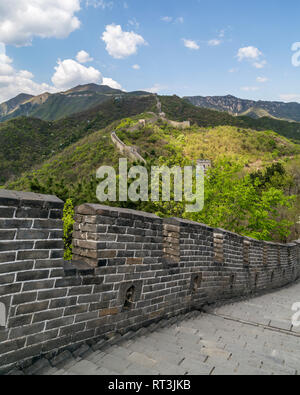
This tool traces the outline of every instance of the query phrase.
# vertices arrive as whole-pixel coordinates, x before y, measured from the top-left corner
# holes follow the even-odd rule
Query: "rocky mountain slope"
[[[231,114],[231,115],[240,116],[246,115],[255,118],[267,117],[300,122],[300,104],[295,102],[295,103],[274,102],[268,101],[257,101],[240,99],[230,95],[226,96],[209,96],[205,97],[201,96],[187,97],[184,98],[194,105],[199,107],[212,109],[220,111],[225,111]]]
[[[67,91],[54,94],[46,93],[36,96],[22,94],[0,105],[0,122],[23,116],[38,118],[47,121],[52,121],[61,119],[92,108],[112,98],[126,96],[140,96],[149,94],[145,92],[135,92],[129,93],[114,89],[104,85],[90,84],[79,86]]]

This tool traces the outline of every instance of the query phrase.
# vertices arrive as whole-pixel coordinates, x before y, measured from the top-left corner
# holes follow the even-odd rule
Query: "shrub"
[[[72,242],[73,226],[75,221],[74,218],[74,208],[73,203],[71,199],[68,199],[65,204],[64,206],[63,215],[63,231],[64,235],[63,236],[65,252],[64,253],[64,259],[67,260],[71,260],[72,258]]]

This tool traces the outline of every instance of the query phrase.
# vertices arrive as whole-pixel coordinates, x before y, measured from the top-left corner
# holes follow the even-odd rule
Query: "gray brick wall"
[[[297,242],[287,245],[261,242],[190,221],[177,219],[161,219],[152,214],[97,205],[85,204],[76,209],[74,229],[74,258],[72,263],[63,262],[62,227],[62,214],[63,202],[54,197],[0,190],[0,307],[5,306],[5,326],[0,326],[0,365],[3,369],[25,360],[31,361],[33,357],[44,356],[51,357],[68,348],[74,349],[84,342],[92,343],[102,338],[108,338],[117,333],[123,334],[130,330],[136,330],[164,318],[169,318],[210,303],[282,286],[295,280],[300,274],[300,246]]]

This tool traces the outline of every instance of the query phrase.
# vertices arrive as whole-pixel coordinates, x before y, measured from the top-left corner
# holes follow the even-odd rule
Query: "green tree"
[[[272,240],[276,238],[285,241],[290,232],[292,223],[284,219],[280,220],[280,211],[283,207],[289,209],[292,205],[294,198],[293,196],[285,196],[283,191],[265,183],[263,189],[261,180],[258,176],[254,179],[249,175],[243,173],[243,164],[239,163],[232,163],[222,159],[209,173],[205,181],[205,205],[203,211],[191,214],[185,213],[184,216],[195,221],[205,223],[213,227],[219,227],[247,236],[262,240]]]

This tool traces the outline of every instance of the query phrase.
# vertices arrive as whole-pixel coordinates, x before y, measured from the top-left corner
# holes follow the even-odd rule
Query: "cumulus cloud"
[[[102,75],[100,71],[92,67],[86,67],[72,59],[68,59],[61,61],[59,59],[58,64],[55,68],[55,72],[52,78],[52,81],[56,88],[63,90],[72,88],[77,85],[82,85],[90,83],[94,83],[101,84],[103,80]]]
[[[80,21],[75,15],[80,9],[80,0],[69,0],[65,1],[57,0],[11,0],[0,2],[0,42],[19,46],[30,45],[34,36],[45,38],[53,37],[60,38],[66,37],[72,32],[80,27]]]
[[[190,49],[193,50],[199,50],[200,48],[196,41],[185,39],[183,39],[184,45],[185,47]]]
[[[140,65],[136,64],[131,67],[135,70],[140,70]]]
[[[260,69],[264,68],[267,63],[265,60],[261,59],[263,55],[263,53],[257,48],[252,46],[248,46],[248,47],[241,48],[238,50],[237,57],[240,62],[244,60],[246,60],[252,62],[253,66],[258,69]]]
[[[8,100],[16,96],[21,93],[25,93],[29,94],[36,95],[46,92],[46,91],[53,93],[57,90],[55,88],[45,83],[38,83],[34,81],[34,75],[30,72],[26,70],[16,70],[13,65],[13,60],[4,53],[2,52],[0,55],[0,103]]]
[[[127,32],[123,31],[121,26],[113,24],[111,25],[107,25],[105,31],[102,36],[102,40],[106,43],[106,49],[109,54],[113,57],[117,59],[122,59],[132,55],[136,54],[139,46],[147,44],[143,37],[133,32]]]
[[[255,60],[259,58],[262,54],[262,53],[259,49],[252,46],[247,46],[249,47],[240,48],[238,51],[237,58],[238,56],[239,61],[241,61],[245,59],[249,60]]]
[[[105,85],[110,87],[114,89],[122,90],[122,86],[117,82],[110,78],[103,78],[102,86],[103,85]]]
[[[94,58],[90,57],[89,53],[85,52],[87,51],[82,50],[78,52],[76,56],[76,60],[80,63],[85,63],[93,61],[93,59]]]
[[[34,76],[29,70],[15,70],[13,63],[13,59],[6,55],[5,50],[5,46],[0,47],[1,50],[0,55],[0,103],[4,102],[16,96],[21,93],[25,93],[33,95],[38,95],[46,92],[55,93],[72,88],[78,85],[82,85],[92,83],[107,85],[115,89],[122,89],[121,85],[117,82],[110,78],[103,78],[100,71],[92,67],[87,67],[72,59],[58,60],[52,79],[53,86],[46,83],[39,83],[34,80]]]

